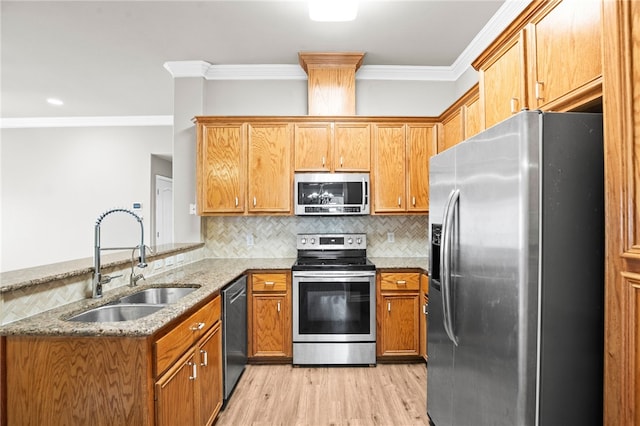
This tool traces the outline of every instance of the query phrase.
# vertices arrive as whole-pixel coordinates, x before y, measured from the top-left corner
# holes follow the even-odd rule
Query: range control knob
[[[353,244],[353,240],[352,238],[348,238],[347,242],[349,245]]]
[[[358,237],[356,240],[356,242],[358,245],[362,244],[362,238]]]
[[[310,241],[310,242],[313,246],[315,243],[315,238],[311,238]]]
[[[306,238],[302,237],[304,238],[301,238],[300,242],[302,245],[306,244],[307,241]]]

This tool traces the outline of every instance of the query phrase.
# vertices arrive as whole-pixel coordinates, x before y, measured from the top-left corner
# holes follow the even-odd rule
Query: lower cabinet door
[[[195,419],[196,408],[195,403],[196,383],[198,367],[195,363],[195,355],[193,351],[190,351],[173,365],[156,383],[156,425],[161,426],[192,425],[196,424]]]
[[[253,329],[253,356],[290,356],[288,349],[287,331],[290,326],[289,322],[287,299],[286,295],[253,295],[253,308],[252,317]]]
[[[383,296],[382,315],[383,315],[382,328],[382,351],[381,355],[385,356],[390,355],[402,356],[413,355],[419,355],[419,294],[413,294],[411,295],[395,295]]]
[[[212,425],[222,405],[223,399],[222,364],[222,333],[221,324],[219,321],[206,336],[201,341],[197,348],[199,361],[199,376],[197,380],[199,381],[200,419],[199,425]]]

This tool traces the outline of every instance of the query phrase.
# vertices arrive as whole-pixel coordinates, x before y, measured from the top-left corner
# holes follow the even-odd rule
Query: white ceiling
[[[216,65],[297,64],[299,51],[365,51],[363,69],[370,65],[450,68],[501,7],[505,0],[361,0],[357,20],[349,23],[319,23],[309,21],[305,2],[300,0],[278,1],[65,1],[2,1],[1,6],[1,95],[0,116],[4,118],[27,117],[172,115],[172,75],[162,65],[169,61],[201,60]],[[48,97],[61,98],[65,106],[57,107],[45,103]]]

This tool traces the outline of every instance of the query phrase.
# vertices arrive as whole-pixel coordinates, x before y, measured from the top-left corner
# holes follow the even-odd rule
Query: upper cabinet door
[[[245,208],[245,190],[246,150],[243,132],[244,128],[242,124],[207,124],[199,126],[199,133],[197,149],[197,193],[199,214],[220,213],[243,213]]]
[[[443,120],[441,128],[442,132],[439,136],[438,147],[438,152],[441,152],[456,145],[464,140],[464,134],[462,108],[459,108],[451,114],[447,119]]]
[[[408,161],[407,188],[407,210],[410,212],[427,212],[429,207],[429,158],[434,155],[434,124],[425,125],[407,124],[407,151],[406,153]]]
[[[265,124],[251,123],[248,126],[248,211],[258,213],[264,212],[281,213],[290,213],[292,202],[292,165],[293,125],[286,123]]]
[[[374,209],[376,213],[402,212],[406,210],[405,178],[406,168],[405,158],[406,128],[404,124],[375,124],[374,129]]]
[[[530,33],[531,53],[530,57],[531,107],[560,110],[570,109],[572,102],[561,98],[571,95],[572,91],[584,92],[586,86],[593,85],[602,74],[601,39],[602,30],[601,23],[601,12],[602,2],[594,0],[565,0],[549,2],[549,6],[529,24],[527,29]],[[584,103],[584,94],[580,94],[578,103]],[[596,84],[594,96],[599,95],[599,86]]]
[[[331,152],[332,130],[332,123],[326,122],[319,123],[295,123],[295,171],[331,171]]]
[[[484,127],[488,128],[527,107],[525,81],[525,57],[523,32],[520,32],[500,49],[494,58],[485,64],[480,71],[481,93],[484,109]]]
[[[370,170],[370,148],[371,132],[369,123],[336,123],[334,130],[334,170],[338,172],[348,171],[367,172]]]

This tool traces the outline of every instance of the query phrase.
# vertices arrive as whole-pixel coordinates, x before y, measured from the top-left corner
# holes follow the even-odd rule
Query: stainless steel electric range
[[[298,258],[292,268],[293,289],[293,365],[357,365],[376,365],[375,266],[366,258],[367,234],[298,234],[297,239]]]

